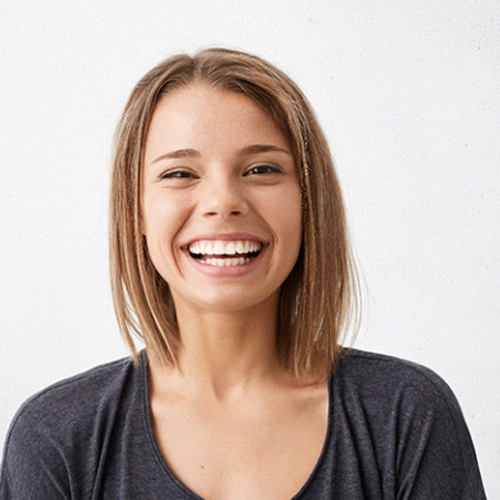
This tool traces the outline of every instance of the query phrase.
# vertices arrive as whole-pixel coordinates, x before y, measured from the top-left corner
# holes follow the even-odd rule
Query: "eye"
[[[197,177],[191,172],[187,170],[177,169],[175,170],[171,170],[163,173],[160,177],[162,179],[192,179]]]
[[[253,166],[247,170],[244,174],[245,176],[250,175],[260,175],[267,174],[276,175],[282,173],[282,170],[278,167],[273,165],[263,164],[261,165],[257,165]]]

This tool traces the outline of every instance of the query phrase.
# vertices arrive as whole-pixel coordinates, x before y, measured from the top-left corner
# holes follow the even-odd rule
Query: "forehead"
[[[188,147],[206,149],[226,147],[241,148],[250,143],[274,143],[279,146],[290,148],[289,140],[264,107],[244,94],[228,90],[215,88],[203,83],[195,83],[173,90],[160,99],[154,111],[150,125],[146,142],[146,158],[153,149]]]

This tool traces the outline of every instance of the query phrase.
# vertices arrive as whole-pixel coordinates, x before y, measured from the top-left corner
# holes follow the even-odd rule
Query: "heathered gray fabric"
[[[330,383],[330,408],[328,432],[322,455],[308,481],[294,499],[336,499],[347,500],[374,499],[469,500],[485,498],[472,442],[457,401],[448,386],[434,373],[420,366],[390,357],[353,350],[345,353]],[[117,499],[145,500],[150,499],[200,499],[174,476],[161,456],[153,437],[150,415],[146,356],[143,351],[141,366],[136,370],[128,359],[105,365],[52,386],[26,402],[13,420],[6,444],[0,482],[0,500]]]

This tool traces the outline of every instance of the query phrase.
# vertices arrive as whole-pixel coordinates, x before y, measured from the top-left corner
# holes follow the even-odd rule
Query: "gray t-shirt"
[[[441,499],[458,500],[485,499],[485,495],[472,442],[457,401],[450,389],[436,374],[418,365],[386,356],[353,350],[345,351],[329,383],[329,418],[328,431],[320,459],[308,480],[294,498],[319,500],[326,499],[356,500],[365,499]],[[162,456],[154,439],[150,411],[147,359],[143,350],[140,367],[135,368],[129,358],[113,362],[56,384],[27,401],[14,419],[7,438],[0,482],[0,500],[113,499],[200,499],[171,472]]]

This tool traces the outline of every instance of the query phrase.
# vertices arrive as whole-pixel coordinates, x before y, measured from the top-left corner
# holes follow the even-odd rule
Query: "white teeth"
[[[213,243],[209,241],[210,242],[203,243],[202,241],[201,244],[202,248],[201,249],[202,253],[209,254],[213,254]]]
[[[222,241],[215,241],[213,247],[213,254],[218,255],[222,255],[225,253],[224,250],[225,245],[224,245]]]
[[[262,244],[259,242],[246,240],[236,241],[209,240],[203,241],[204,240],[193,243],[189,246],[189,250],[192,254],[201,255],[228,255],[245,254],[258,251],[262,248]]]
[[[209,265],[217,267],[228,267],[242,265],[252,260],[249,258],[245,258],[241,257],[239,258],[221,259],[213,258],[209,258],[199,261],[203,264]]]
[[[236,254],[235,245],[233,242],[230,242],[226,245],[225,250],[223,253],[227,255],[234,255]]]

